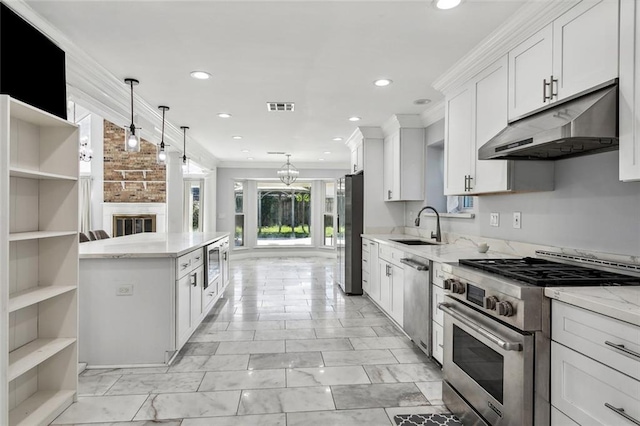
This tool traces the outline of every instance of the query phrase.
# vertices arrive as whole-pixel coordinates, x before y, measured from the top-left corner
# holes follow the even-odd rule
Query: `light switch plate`
[[[499,227],[499,213],[492,213],[494,212],[490,213],[490,226],[497,227]]]
[[[514,212],[513,215],[513,228],[517,229],[521,229],[521,212]]]

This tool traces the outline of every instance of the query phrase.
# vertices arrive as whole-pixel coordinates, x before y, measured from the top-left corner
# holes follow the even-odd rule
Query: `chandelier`
[[[288,186],[295,182],[297,180],[299,173],[298,169],[293,166],[290,162],[289,158],[292,154],[286,154],[287,158],[287,162],[282,166],[280,170],[277,171],[277,175],[284,184]]]

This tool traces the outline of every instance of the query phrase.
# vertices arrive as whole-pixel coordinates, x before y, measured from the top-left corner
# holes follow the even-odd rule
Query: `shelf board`
[[[57,296],[76,289],[76,286],[43,286],[41,287],[35,287],[14,293],[10,295],[8,305],[10,313],[41,302],[53,298]]]
[[[78,128],[75,124],[47,112],[38,109],[16,99],[10,98],[10,116],[39,126]]]
[[[69,406],[73,403],[76,392],[72,390],[61,390],[57,391],[39,391],[10,411],[9,416],[9,426],[20,426],[43,425],[49,424]]]
[[[15,177],[32,179],[49,180],[61,180],[76,181],[79,179],[75,176],[64,175],[58,174],[45,172],[16,167],[10,167],[10,176]]]
[[[47,339],[37,339],[9,353],[9,358],[8,381],[11,381],[55,355],[75,342],[77,338],[51,338]]]
[[[18,241],[49,238],[64,236],[77,235],[79,231],[35,231],[31,232],[9,233],[9,241]]]

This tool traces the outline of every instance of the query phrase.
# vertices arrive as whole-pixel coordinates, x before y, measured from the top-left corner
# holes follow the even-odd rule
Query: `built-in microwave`
[[[211,244],[206,247],[206,272],[207,272],[205,281],[204,282],[204,289],[208,288],[210,285],[214,284],[216,280],[220,277],[221,271],[221,245],[217,242],[212,244]]]

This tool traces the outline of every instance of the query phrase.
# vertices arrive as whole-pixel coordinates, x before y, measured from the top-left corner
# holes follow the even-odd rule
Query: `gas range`
[[[488,259],[463,259],[456,263],[443,264],[445,301],[438,306],[444,313],[443,399],[448,408],[466,424],[500,426],[514,425],[527,426],[550,426],[550,333],[551,301],[544,296],[544,288],[550,286],[609,286],[640,285],[640,267],[592,259],[576,258],[568,259],[568,255],[545,252],[535,253],[546,258]],[[548,261],[547,257],[559,259],[563,261]]]

